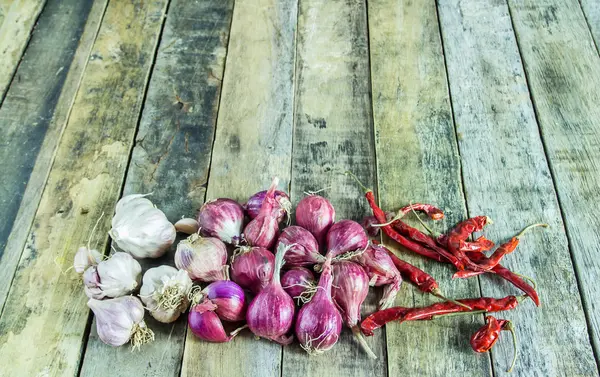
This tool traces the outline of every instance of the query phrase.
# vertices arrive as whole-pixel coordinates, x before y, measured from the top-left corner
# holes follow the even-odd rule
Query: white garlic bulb
[[[123,197],[116,205],[115,214],[112,220],[112,228],[109,232],[109,234],[120,249],[130,254],[137,259],[146,258],[156,258],[162,256],[175,241],[176,233],[175,227],[170,223],[163,212],[155,207],[150,200],[144,197],[148,195],[135,194]]]
[[[96,250],[92,250],[82,245],[77,251],[74,258],[74,270],[78,273],[83,273],[87,268],[91,266],[96,265],[102,260],[102,254]]]
[[[121,252],[116,252],[108,259],[100,262],[95,266],[91,266],[86,269],[83,275],[84,289],[87,296],[94,299],[102,299],[108,297],[114,298],[126,295],[134,291],[139,285],[141,278],[141,265],[131,255]]]
[[[147,270],[143,277],[142,286],[140,290],[140,297],[154,318],[160,322],[167,323],[175,321],[187,308],[189,304],[188,295],[192,287],[192,281],[186,271],[180,270],[170,266],[164,265]]]
[[[144,308],[139,299],[133,296],[126,296],[108,300],[101,300],[90,299],[87,304],[94,313],[96,317],[96,325],[99,338],[105,343],[112,346],[120,346],[131,340],[133,349],[139,348],[141,344],[154,340],[154,333],[148,328],[143,320],[144,316]]]

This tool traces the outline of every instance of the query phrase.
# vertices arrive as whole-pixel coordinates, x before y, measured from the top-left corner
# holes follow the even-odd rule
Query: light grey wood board
[[[336,208],[336,220],[347,219],[359,220],[369,211],[363,192],[351,179],[341,174],[346,170],[351,170],[370,186],[375,185],[375,163],[369,81],[369,62],[365,3],[361,0],[337,1],[301,0],[299,4],[296,77],[295,120],[291,197],[294,205],[305,196],[305,192],[325,189],[320,195],[327,197]],[[385,336],[381,333],[367,341],[379,360],[370,359],[353,338],[350,329],[344,328],[338,342],[332,349],[321,355],[310,356],[296,343],[284,348],[282,376],[329,376],[340,375],[355,376],[367,374],[374,376],[386,376]],[[372,291],[363,305],[363,312],[372,312],[375,308],[381,290]]]
[[[485,234],[494,241],[504,242],[525,226],[533,223],[546,222],[551,226],[548,230],[536,229],[523,238],[516,251],[504,259],[503,264],[517,272],[532,277],[537,283],[542,305],[537,309],[530,300],[524,301],[516,310],[495,315],[515,322],[521,350],[515,371],[521,376],[547,376],[551,375],[592,376],[597,374],[596,366],[589,341],[586,324],[574,274],[560,211],[539,133],[507,5],[503,1],[493,3],[477,0],[439,0],[439,10],[452,100],[462,160],[465,191],[470,215],[489,215],[495,222],[486,228]],[[513,354],[510,337],[504,336],[492,353],[495,376],[505,375]],[[499,297],[518,292],[508,284],[493,277],[485,276],[481,279],[483,295]],[[569,331],[564,331],[566,317],[569,323]]]
[[[592,338],[597,356],[600,349],[600,307],[597,303],[600,298],[600,291],[595,283],[600,277],[600,263],[597,257],[600,236],[597,231],[600,221],[596,215],[597,204],[600,199],[600,135],[597,130],[600,119],[600,61],[577,1],[528,1],[518,2],[508,1],[541,132],[552,171],[566,225],[571,251],[592,333]]]
[[[280,188],[288,190],[290,179],[290,157],[292,149],[293,90],[297,7],[296,1],[273,0],[240,0],[235,2],[214,143],[206,199],[228,197],[243,202],[255,192],[266,189],[275,175],[280,178]],[[189,332],[186,339],[182,368],[182,376],[280,376],[281,360],[281,346],[263,339],[257,340],[246,330],[229,343],[217,344],[202,341]]]
[[[132,144],[148,76],[162,24],[165,2],[111,2],[108,6],[65,130],[24,250],[0,321],[0,359],[2,363],[1,376],[34,375],[49,375],[72,376],[78,374],[89,316],[80,276],[66,269],[72,266],[73,256],[78,247],[88,243],[104,251],[108,241],[107,232],[110,219],[107,215],[99,223],[97,232],[92,235],[92,229],[102,213],[110,213],[119,197]],[[31,347],[31,339],[35,339],[37,347]]]
[[[596,0],[579,0],[586,19],[587,23],[596,45],[597,50],[600,50],[600,3]]]
[[[3,0],[1,5],[3,16],[0,25],[0,61],[2,61],[2,65],[0,65],[0,104],[1,104],[15,72],[19,64],[39,15],[43,8],[47,0]]]
[[[375,0],[368,3],[373,109],[377,158],[379,201],[385,211],[393,211],[412,202],[427,202],[438,206],[445,211],[445,220],[430,225],[441,231],[467,218],[461,182],[461,167],[450,102],[435,1],[409,1]],[[468,341],[469,337],[482,323],[480,316],[474,318],[466,316],[432,321],[386,325],[389,376],[414,375],[441,376],[445,375],[482,376],[492,374],[489,357],[475,354],[471,349]],[[386,237],[383,241],[403,259],[417,266],[433,276],[448,297],[479,297],[480,293],[477,279],[458,281],[450,279],[455,269],[409,252]],[[404,307],[425,306],[441,300],[420,292],[406,281],[395,303]],[[414,226],[419,227],[411,214],[405,219]]]
[[[39,188],[36,199],[29,197],[27,202],[22,201],[39,153],[49,129],[52,140],[49,155],[54,151],[60,134],[55,129],[62,130],[64,119],[56,124],[54,116],[61,107],[70,107],[74,94],[60,101],[65,82],[68,88],[67,75],[74,60],[93,2],[76,0],[68,1],[49,0],[41,16],[36,29],[28,45],[26,53],[15,74],[17,79],[13,81],[0,108],[0,171],[3,178],[0,182],[0,213],[4,214],[0,227],[0,281],[8,283],[0,285],[0,313],[10,286],[10,282],[17,266],[26,236],[40,197]],[[20,243],[7,248],[8,239],[13,231],[13,224],[25,228],[25,232],[21,232]],[[45,181],[49,165],[32,179]],[[33,209],[21,213],[17,222],[17,216],[22,205]],[[89,53],[89,41],[80,52]],[[97,30],[97,24],[91,28]]]
[[[174,0],[170,3],[167,18],[149,85],[143,112],[125,183],[123,195],[153,192],[149,199],[162,210],[173,223],[183,216],[195,217],[197,210],[203,203],[208,174],[233,5],[233,1],[216,1],[204,0],[192,2]],[[86,351],[81,376],[129,376],[133,375],[154,376],[179,376],[187,324],[185,314],[173,324],[162,324],[148,316],[146,322],[155,334],[155,341],[144,346],[140,352],[131,353],[129,347],[111,347],[101,342],[97,335],[94,320]],[[165,264],[173,265],[175,245],[161,258],[140,260],[143,270]]]

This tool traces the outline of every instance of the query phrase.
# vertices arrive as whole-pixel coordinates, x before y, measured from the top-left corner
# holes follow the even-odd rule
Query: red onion
[[[268,285],[273,275],[275,258],[272,252],[262,247],[241,247],[236,250],[236,254],[232,257],[230,269],[231,279],[243,288],[251,291],[256,294]]]
[[[354,262],[348,261],[340,261],[332,265],[333,278],[332,291],[332,295],[334,302],[338,308],[346,325],[351,329],[356,339],[368,355],[375,359],[377,358],[368,345],[358,326],[361,319],[360,309],[364,301],[368,294],[369,286],[369,278],[363,267]]]
[[[302,267],[295,267],[285,272],[281,278],[281,283],[285,291],[300,304],[306,300],[310,299],[309,295],[316,287],[314,274],[306,268]]]
[[[332,275],[331,259],[328,259],[324,264],[317,291],[311,301],[304,305],[300,310],[296,319],[295,332],[302,348],[310,354],[318,354],[326,351],[332,348],[338,340],[341,332],[342,322],[342,318],[332,299],[331,293],[333,276]]]
[[[326,238],[327,242],[327,255],[333,258],[343,253],[355,251],[360,251],[366,248],[368,244],[368,238],[364,230],[360,224],[351,220],[341,220],[331,226]]]
[[[225,198],[221,198],[207,202],[200,208],[198,216],[198,224],[203,234],[221,239],[224,242],[231,244],[236,245],[240,242],[244,218],[244,214],[242,206],[234,200]]]
[[[275,198],[275,193],[279,179],[275,177],[269,189],[266,194],[258,215],[248,223],[244,230],[244,237],[249,246],[258,246],[270,249],[274,244],[279,234],[279,204]]]
[[[335,221],[335,211],[331,203],[323,197],[316,195],[310,195],[303,198],[298,204],[295,212],[296,224],[306,229],[313,234],[321,247],[324,247],[326,234],[331,226]]]
[[[248,308],[246,317],[249,328],[257,336],[269,339],[284,345],[290,344],[293,340],[293,336],[286,336],[292,325],[295,307],[293,299],[282,288],[279,275],[281,268],[284,263],[285,247],[280,246],[277,251],[275,265],[275,269],[270,283],[253,299]]]
[[[194,306],[193,306],[188,315],[188,325],[193,334],[206,341],[221,343],[230,341],[244,327],[237,329],[228,336],[225,331],[220,318],[215,312],[217,306],[213,303],[207,300],[202,303]]]
[[[250,197],[244,207],[248,216],[252,219],[256,218],[258,215],[263,202],[267,193],[267,190],[258,192]],[[278,216],[278,222],[281,222],[286,215],[288,216],[288,220],[291,213],[292,205],[289,197],[284,191],[275,190],[275,200],[279,203]]]
[[[401,287],[402,279],[401,275],[383,246],[370,244],[364,252],[352,258],[352,260],[362,265],[365,269],[369,277],[371,286],[378,286],[387,285],[384,289],[382,298],[379,303],[379,308],[384,309],[392,306],[396,296]]]
[[[193,300],[197,302],[202,302],[207,299],[217,306],[214,310],[220,319],[233,322],[245,320],[246,308],[245,296],[243,290],[239,285],[232,281],[226,280],[212,282],[205,288],[194,296]]]
[[[174,259],[175,264],[178,269],[186,271],[191,279],[207,282],[222,280],[227,279],[227,250],[226,246],[220,239],[212,237],[202,237],[195,233],[178,243]]]
[[[319,253],[319,247],[317,241],[311,233],[305,229],[299,226],[291,226],[284,229],[279,237],[277,245],[282,245],[289,248],[285,255],[286,266],[292,267],[319,264],[324,263],[325,257]]]

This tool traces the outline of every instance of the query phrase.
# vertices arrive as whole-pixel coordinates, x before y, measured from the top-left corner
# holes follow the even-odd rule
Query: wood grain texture
[[[352,0],[346,1],[301,0],[298,19],[296,104],[291,198],[295,205],[307,192],[326,188],[322,195],[330,199],[336,210],[336,218],[360,220],[369,210],[361,191],[352,180],[342,174],[346,170],[352,170],[366,185],[375,186],[375,162],[370,97],[367,28],[365,2]],[[355,376],[364,375],[367,370],[370,376],[386,376],[385,338],[381,333],[367,341],[379,359],[371,360],[353,339],[350,329],[344,328],[341,336],[334,348],[321,356],[310,356],[296,343],[284,348],[282,376],[333,376],[338,375]],[[378,300],[377,294],[372,293],[363,305],[363,312],[372,312]]]
[[[124,194],[153,192],[150,198],[167,216],[172,223],[183,217],[193,217],[204,201],[226,52],[233,5],[233,1],[217,1],[205,0],[194,2],[175,0],[170,3],[167,18],[149,86],[136,142],[127,173]],[[141,352],[131,353],[129,347],[110,347],[101,342],[93,324],[85,355],[81,376],[179,376],[187,325],[186,314],[173,324],[162,324],[148,316],[146,323],[155,331],[155,341],[144,346]],[[164,264],[173,265],[174,245],[172,250],[159,259],[146,259],[140,261],[144,270]]]
[[[293,87],[295,48],[295,37],[297,6],[296,1],[270,0],[253,1],[243,0],[235,2],[228,50],[206,199],[229,197],[243,202],[255,192],[267,188],[274,175],[280,177],[280,187],[287,188],[290,180],[290,160],[292,137]],[[281,345],[264,340],[257,340],[246,330],[228,344],[214,344],[202,341],[188,332],[182,366],[182,376],[280,376]]]
[[[433,203],[443,209],[446,215],[444,222],[432,224],[440,232],[467,217],[461,182],[460,162],[451,109],[435,3],[431,1],[403,1],[377,0],[369,2],[369,26],[373,103],[380,203],[385,210],[394,210],[411,202]],[[388,367],[390,376],[403,375],[442,376],[446,375],[477,376],[492,375],[489,357],[473,354],[466,335],[473,332],[483,323],[479,315],[475,320],[471,317],[453,318],[425,323],[392,323],[387,326]],[[386,244],[396,250],[398,255],[434,276],[447,297],[478,297],[480,293],[477,279],[456,282],[451,279],[453,268],[423,258],[400,247],[393,241],[386,239]],[[425,295],[406,282],[397,300],[398,305],[410,307],[427,305],[440,300],[430,295]],[[410,216],[406,219],[415,223],[415,219]],[[436,362],[430,362],[434,354]]]
[[[15,0],[9,3],[3,2],[1,7],[3,15],[0,24],[0,60],[2,63],[0,66],[0,103],[1,103],[24,52],[37,19],[46,1],[47,0]]]
[[[503,242],[518,232],[520,228],[532,223],[547,222],[551,227],[547,230],[534,230],[523,239],[515,253],[505,258],[504,265],[536,280],[543,306],[536,308],[529,299],[515,310],[497,316],[513,320],[516,325],[521,351],[515,372],[522,376],[597,376],[597,368],[589,341],[586,324],[555,191],[540,137],[507,5],[502,1],[493,3],[479,0],[441,0],[439,8],[454,112],[459,139],[468,209],[471,215],[487,214],[496,222],[485,230],[489,238]],[[505,371],[512,357],[512,347],[509,341],[501,341],[492,352],[495,375],[508,375]],[[483,295],[499,297],[516,291],[504,282],[486,275],[481,279]],[[531,28],[527,33],[536,42],[523,50],[542,49],[547,43]],[[546,62],[553,65],[557,54],[544,54]],[[545,29],[541,17],[536,29]],[[567,318],[569,331],[563,331]],[[587,234],[593,234],[590,227]]]
[[[589,29],[593,36],[596,45],[596,49],[600,51],[600,2],[593,0],[579,0],[581,6],[585,16]]]
[[[163,18],[165,2],[140,2],[111,2],[108,7],[65,131],[63,136],[23,254],[0,321],[0,358],[3,366],[0,372],[1,376],[32,375],[53,375],[70,376],[77,375],[89,312],[79,276],[72,272],[64,272],[72,263],[75,250],[87,242],[101,250],[106,248],[110,216],[104,216],[95,235],[90,231],[102,213],[111,214],[119,196],[147,80]],[[31,348],[31,339],[36,339],[36,347]]]
[[[8,283],[0,285],[0,312],[5,300],[34,216],[59,138],[66,122],[65,108],[70,110],[83,69],[82,65],[77,65],[76,55],[84,55],[87,61],[93,39],[88,36],[95,37],[104,8],[98,1],[92,13],[93,1],[62,1],[50,0],[39,19],[37,28],[28,46],[25,56],[16,73],[17,80],[12,82],[0,111],[0,171],[3,178],[0,182],[0,211],[3,215],[3,220],[0,224],[0,280]],[[90,24],[86,26],[88,14],[92,15]]]
[[[529,1],[517,2],[509,1],[510,8],[541,131],[566,225],[571,251],[590,324],[592,339],[597,355],[600,350],[600,291],[594,282],[600,279],[600,262],[597,257],[600,235],[597,231],[600,221],[595,214],[600,195],[600,137],[598,130],[600,115],[600,60],[579,5],[576,1],[545,1]]]

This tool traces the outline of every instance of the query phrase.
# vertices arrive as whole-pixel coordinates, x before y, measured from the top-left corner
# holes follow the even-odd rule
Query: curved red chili
[[[481,327],[471,336],[470,341],[471,346],[474,351],[480,353],[488,352],[494,345],[498,341],[501,331],[510,331],[513,338],[514,356],[510,367],[506,372],[510,372],[514,367],[518,353],[516,333],[511,321],[502,319],[498,320],[492,316],[486,316],[486,324]]]

